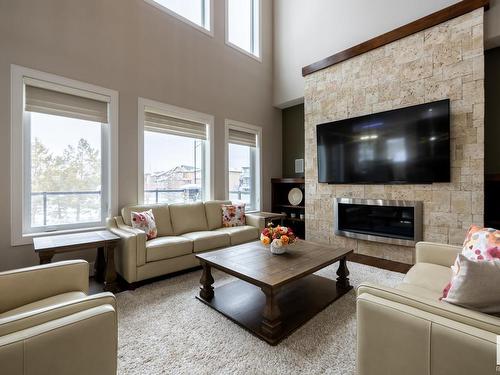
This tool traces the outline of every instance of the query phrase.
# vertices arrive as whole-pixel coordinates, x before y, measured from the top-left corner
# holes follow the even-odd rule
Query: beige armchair
[[[423,242],[416,245],[416,263],[407,274],[402,283],[395,288],[389,288],[365,283],[358,286],[357,309],[357,366],[359,375],[389,375],[393,374],[418,375],[422,374],[445,375],[496,374],[496,336],[500,334],[500,318],[439,301],[443,289],[451,277],[451,267],[461,247]]]
[[[117,322],[115,298],[112,293],[104,293],[88,296],[89,264],[82,260],[74,260],[9,271],[0,273],[0,373],[5,375],[64,374],[115,374],[117,359]]]

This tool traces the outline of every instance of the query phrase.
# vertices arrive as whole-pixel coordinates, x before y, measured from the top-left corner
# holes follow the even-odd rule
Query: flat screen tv
[[[317,125],[317,157],[319,182],[338,184],[424,184],[436,182],[450,182],[450,104],[449,99],[430,103]]]

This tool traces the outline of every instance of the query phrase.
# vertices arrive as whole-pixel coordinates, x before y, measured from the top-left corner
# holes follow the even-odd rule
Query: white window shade
[[[108,105],[107,101],[103,101],[62,92],[52,90],[45,88],[33,86],[25,84],[25,110],[27,111],[67,117],[102,123],[108,123]]]
[[[151,131],[192,138],[203,140],[207,140],[207,128],[206,124],[188,120],[173,117],[153,112],[145,111],[145,123],[144,129],[147,131]]]
[[[256,147],[257,145],[256,138],[256,134],[255,133],[247,132],[239,130],[232,129],[228,129],[228,142],[234,144],[252,147]]]

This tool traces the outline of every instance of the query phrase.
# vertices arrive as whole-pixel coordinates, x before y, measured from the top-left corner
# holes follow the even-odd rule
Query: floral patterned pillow
[[[145,232],[148,240],[153,239],[157,237],[157,230],[154,216],[152,210],[140,212],[131,212],[132,227],[139,229]]]
[[[471,260],[481,261],[484,260],[492,260],[495,258],[500,258],[500,231],[492,228],[484,228],[474,225],[472,225],[469,229],[468,233],[464,242],[462,254]]]
[[[231,227],[242,226],[246,224],[245,213],[245,204],[238,204],[228,205],[222,204],[222,217],[223,227]]]
[[[469,229],[463,245],[461,255],[469,260],[478,262],[500,260],[500,230],[489,228],[484,228],[473,224]],[[444,290],[442,299],[446,299],[451,288],[456,289],[460,287],[461,273],[460,260],[458,255],[457,258],[452,268],[452,279],[449,284],[447,284]]]

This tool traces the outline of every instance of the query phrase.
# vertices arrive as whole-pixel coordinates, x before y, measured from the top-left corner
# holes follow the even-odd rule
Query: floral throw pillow
[[[465,262],[460,260],[462,257],[475,262],[490,262],[496,260],[500,262],[500,230],[472,225],[469,229],[463,245],[462,251],[457,258],[452,268],[452,279],[443,291],[443,300],[450,301],[447,298],[451,288],[455,293],[463,283],[464,278],[463,275],[464,270],[461,269],[461,265]]]
[[[478,261],[487,260],[491,260],[496,258],[500,258],[500,231],[492,228],[483,228],[472,224],[467,234],[463,247],[462,254],[469,259]]]
[[[157,237],[157,230],[154,216],[152,210],[140,212],[131,212],[132,227],[139,229],[145,232],[148,240],[153,239]]]
[[[222,204],[222,219],[223,227],[233,227],[242,226],[246,224],[245,213],[245,204],[236,204],[228,205]]]

